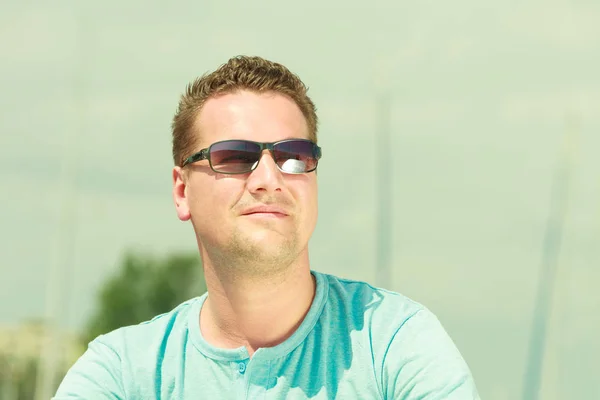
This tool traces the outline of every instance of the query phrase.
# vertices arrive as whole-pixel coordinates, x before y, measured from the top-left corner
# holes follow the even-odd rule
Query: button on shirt
[[[244,373],[246,369],[246,364],[243,362],[242,362],[238,364],[238,371],[240,374],[244,374]]]
[[[203,339],[199,326],[199,315],[207,294],[187,301],[170,312],[138,325],[121,328],[92,341],[84,355],[72,367],[59,387],[55,399],[322,399],[443,399],[468,400],[479,399],[469,368],[434,314],[424,307],[400,294],[373,287],[363,282],[351,281],[313,271],[317,284],[314,300],[303,322],[290,338],[275,347],[257,349],[251,358],[245,347],[234,349],[216,348]]]

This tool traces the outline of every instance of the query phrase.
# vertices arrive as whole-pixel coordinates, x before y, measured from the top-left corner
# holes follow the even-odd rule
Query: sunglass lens
[[[212,167],[216,172],[231,174],[245,173],[251,171],[260,158],[260,147],[255,143],[235,140],[231,141],[219,142],[212,145],[210,149],[210,159]]]
[[[310,141],[300,140],[291,140],[276,144],[274,147],[274,157],[277,164],[283,172],[294,174],[304,173],[312,171],[316,168],[318,160],[316,154],[316,145]]]

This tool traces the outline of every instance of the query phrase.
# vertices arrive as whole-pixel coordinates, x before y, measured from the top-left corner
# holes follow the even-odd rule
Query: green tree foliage
[[[108,279],[103,285],[99,294],[97,310],[88,323],[82,338],[86,344],[99,335],[106,333],[123,326],[131,325],[146,321],[157,315],[170,311],[179,304],[193,297],[203,294],[206,290],[200,259],[197,254],[172,254],[160,259],[147,255],[129,252],[126,253],[116,274]]]

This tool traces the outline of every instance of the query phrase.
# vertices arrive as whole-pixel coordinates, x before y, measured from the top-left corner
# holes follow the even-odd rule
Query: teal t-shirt
[[[211,399],[451,399],[470,400],[479,398],[470,370],[437,318],[428,309],[400,294],[372,287],[366,283],[348,280],[312,271],[317,283],[315,296],[309,312],[295,333],[276,347],[258,349],[250,359],[246,348],[228,349],[216,348],[203,339],[199,326],[200,311],[206,295],[186,301],[170,312],[138,325],[121,328],[95,339],[66,375],[57,392],[55,399]]]

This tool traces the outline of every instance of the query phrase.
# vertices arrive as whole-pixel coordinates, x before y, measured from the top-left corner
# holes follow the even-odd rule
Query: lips
[[[281,217],[290,215],[284,208],[278,206],[270,205],[258,205],[260,206],[255,206],[247,208],[242,211],[241,215],[256,215],[261,216],[259,215],[270,216],[277,216]]]

